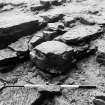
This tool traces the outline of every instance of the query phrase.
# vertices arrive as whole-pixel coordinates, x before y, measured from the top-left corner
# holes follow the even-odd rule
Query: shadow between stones
[[[24,52],[26,53],[18,53],[18,56],[17,57],[12,59],[8,59],[4,61],[1,61],[0,64],[0,72],[3,73],[7,73],[11,71],[18,65],[24,62],[29,60],[29,52]]]
[[[61,92],[57,92],[53,91],[52,92],[46,91],[41,91],[40,93],[40,97],[34,102],[30,105],[54,105],[55,101],[54,103],[54,98],[57,96],[61,96],[62,95]]]

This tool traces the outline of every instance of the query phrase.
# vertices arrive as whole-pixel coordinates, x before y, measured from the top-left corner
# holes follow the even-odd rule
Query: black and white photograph
[[[105,0],[0,0],[0,105],[105,105]]]

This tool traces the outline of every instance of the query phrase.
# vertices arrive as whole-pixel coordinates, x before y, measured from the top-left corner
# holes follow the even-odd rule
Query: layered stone
[[[95,39],[100,36],[102,32],[102,28],[101,27],[96,25],[92,26],[82,25],[78,25],[78,26],[71,28],[69,31],[62,35],[55,38],[55,40],[57,40],[65,43],[69,45],[74,44],[75,45],[86,44],[90,42],[90,40]]]

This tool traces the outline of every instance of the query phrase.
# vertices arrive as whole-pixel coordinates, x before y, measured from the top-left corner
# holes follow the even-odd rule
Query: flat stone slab
[[[28,45],[30,38],[28,35],[27,37],[23,37],[21,38],[17,41],[7,46],[17,52],[27,52],[29,49]]]
[[[9,49],[2,49],[4,50],[0,50],[0,62],[7,61],[9,60],[7,59],[13,59],[17,57],[17,53]]]
[[[33,19],[35,20],[28,20],[28,21],[24,23],[24,20],[23,23],[18,23],[18,26],[14,21],[11,21],[15,23],[11,25],[13,25],[14,26],[4,27],[6,28],[2,27],[0,29],[0,48],[4,48],[5,47],[13,42],[14,42],[21,37],[30,35],[35,32],[41,28],[41,22],[44,20],[41,18],[34,19],[36,18]],[[24,19],[22,15],[23,21]],[[13,20],[13,18],[11,19]],[[6,25],[8,25],[7,23]],[[18,19],[18,16],[17,17]],[[21,20],[22,22],[22,19]],[[40,20],[41,19],[43,20]],[[9,23],[9,20],[8,21]]]
[[[29,54],[26,52],[20,52],[22,51],[18,52],[17,52],[11,49],[8,48],[0,50],[0,71],[7,70],[5,71],[9,71],[11,69],[12,70],[15,66],[28,59],[29,58]]]
[[[78,26],[71,28],[69,31],[62,35],[55,38],[55,40],[61,41],[68,44],[69,46],[71,44],[78,45],[82,43],[86,43],[85,44],[89,42],[91,42],[89,41],[101,35],[102,29],[100,26],[96,25],[92,26],[82,25],[78,25]]]

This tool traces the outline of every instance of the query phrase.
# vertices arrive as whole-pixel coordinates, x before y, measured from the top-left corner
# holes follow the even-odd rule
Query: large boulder
[[[78,60],[76,59],[81,59],[79,58],[83,57],[83,55],[88,53],[90,52],[89,47],[88,45],[80,47],[72,47],[65,44],[61,42],[57,41],[46,41],[48,42],[44,42],[34,48],[30,53],[31,58],[33,62],[34,62],[36,66],[42,70],[46,71],[50,73],[60,74],[61,73],[65,72],[69,69],[71,68],[72,64],[73,64]]]
[[[0,48],[8,47],[6,46],[14,42],[20,38],[24,36],[27,36],[32,34],[38,30],[40,30],[42,26],[44,23],[44,22],[43,18],[39,17],[41,18],[37,18],[33,20],[30,20],[30,21],[17,24],[15,24],[15,23],[11,25],[10,23],[11,26],[2,27],[2,29],[0,26]]]
[[[55,38],[55,40],[60,41],[61,41],[68,44],[68,45],[75,44],[73,45],[85,44],[89,42],[90,42],[90,40],[94,39],[101,35],[102,30],[100,26],[96,25],[92,26],[83,25],[79,25],[75,27],[70,29],[69,31],[62,35]]]

